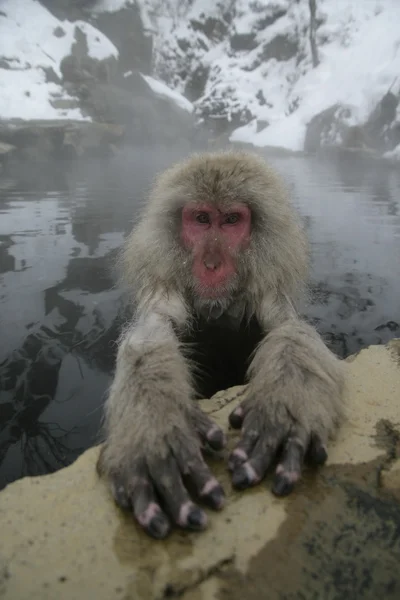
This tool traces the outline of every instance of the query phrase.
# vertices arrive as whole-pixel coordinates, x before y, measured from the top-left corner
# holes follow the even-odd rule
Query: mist
[[[302,312],[316,325],[332,349],[344,358],[371,344],[383,344],[400,333],[400,177],[397,160],[400,148],[398,23],[399,9],[395,2],[341,3],[317,0],[313,20],[308,3],[260,2],[257,11],[244,1],[215,3],[194,0],[179,3],[59,0],[55,1],[3,0],[0,9],[0,347],[0,487],[22,476],[48,473],[72,462],[80,453],[97,442],[102,405],[113,374],[117,338],[126,318],[126,303],[115,279],[114,258],[136,218],[157,173],[195,150],[240,147],[262,153],[283,176],[310,237],[312,252],[311,300]],[[379,51],[366,55],[364,41],[380,36],[386,31]]]

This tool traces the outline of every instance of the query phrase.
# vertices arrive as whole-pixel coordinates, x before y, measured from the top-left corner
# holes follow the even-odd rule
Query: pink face
[[[193,276],[198,288],[198,293],[207,298],[217,298],[223,295],[229,282],[236,272],[236,256],[250,243],[251,223],[251,213],[249,208],[243,204],[231,205],[227,210],[220,210],[208,203],[187,204],[182,211],[182,241],[186,249],[191,250],[193,255]]]

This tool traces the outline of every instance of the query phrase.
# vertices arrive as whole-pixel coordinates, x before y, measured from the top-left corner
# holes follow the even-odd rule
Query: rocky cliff
[[[264,145],[281,146],[293,150],[315,151],[321,146],[330,145],[369,149],[382,153],[400,154],[400,61],[399,4],[392,0],[360,2],[327,0],[221,0],[217,2],[194,0],[179,3],[179,10],[166,26],[154,10],[155,1],[143,0],[158,27],[154,45],[154,67],[157,75],[191,99],[195,103],[196,113],[216,134],[230,134],[232,140]]]
[[[322,0],[179,0],[3,0],[0,15],[0,118],[88,120],[123,126],[124,136],[139,143],[147,139],[168,142],[178,139],[191,139],[197,126],[205,126],[209,136],[260,146],[283,147],[288,150],[314,152],[323,147],[343,147],[362,150],[394,158],[400,156],[400,32],[400,4],[394,0],[372,0],[365,2]]]

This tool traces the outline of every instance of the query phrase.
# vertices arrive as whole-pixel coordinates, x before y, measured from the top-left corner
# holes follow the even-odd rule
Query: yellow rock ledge
[[[174,532],[166,541],[154,541],[141,532],[130,517],[115,507],[104,483],[98,480],[95,470],[98,447],[88,450],[72,465],[53,474],[14,482],[0,493],[0,597],[9,600],[159,599],[163,598],[256,600],[330,598],[400,598],[400,340],[394,340],[386,346],[373,346],[348,359],[348,418],[337,439],[330,447],[328,463],[317,472],[306,469],[304,477],[295,492],[286,499],[277,499],[270,492],[270,477],[264,484],[243,493],[232,491],[224,461],[213,461],[212,467],[228,492],[227,507],[220,513],[209,512],[209,528],[203,533]],[[243,388],[233,388],[202,402],[202,407],[226,428],[228,415],[240,397]],[[228,431],[229,446],[233,445],[237,432]]]

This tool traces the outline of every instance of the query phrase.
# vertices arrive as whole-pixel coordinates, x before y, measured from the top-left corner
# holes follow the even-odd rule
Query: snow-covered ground
[[[46,80],[46,69],[52,68],[56,75],[61,78],[60,64],[63,58],[71,54],[71,48],[75,41],[75,28],[77,27],[86,35],[89,56],[100,60],[113,56],[118,57],[118,51],[114,44],[102,33],[85,21],[60,21],[36,0],[2,0],[1,10],[6,16],[0,15],[0,55],[7,59],[7,68],[0,67],[0,119],[20,118],[25,120],[36,119],[62,119],[91,120],[83,116],[79,108],[57,108],[52,105],[55,100],[73,100],[61,85]],[[169,88],[163,83],[151,77],[144,76],[149,86],[158,94],[168,97],[185,110],[193,112],[193,105],[178,92]],[[96,11],[114,11],[130,3],[129,0],[103,0],[97,6]],[[143,21],[146,22],[146,11],[143,11]]]
[[[281,73],[278,81],[270,83],[266,80],[264,86],[269,97],[269,85],[276,91],[277,97],[272,108],[260,107],[257,118],[269,120],[270,126],[258,134],[255,129],[256,121],[235,131],[231,139],[250,142],[260,146],[281,146],[294,150],[303,150],[306,126],[313,116],[337,103],[350,108],[348,125],[361,125],[389,89],[396,93],[400,92],[400,2],[396,0],[366,0],[359,2],[341,0],[320,2],[326,15],[326,24],[319,29],[317,39],[326,38],[325,43],[319,45],[320,66],[310,69],[291,85],[290,76],[295,75],[296,65],[287,64],[287,73]],[[299,107],[289,115],[290,106],[294,101]]]
[[[277,146],[295,150],[303,150],[307,125],[313,117],[336,103],[347,108],[347,125],[361,125],[388,90],[400,95],[400,0],[316,0],[318,25],[316,37],[320,64],[313,69],[309,36],[310,13],[308,1],[278,0],[219,0],[137,0],[145,30],[152,32],[154,44],[154,74],[144,77],[155,93],[168,96],[191,113],[193,106],[183,97],[189,76],[200,66],[209,72],[203,95],[194,102],[195,109],[200,116],[209,107],[220,106],[220,115],[229,121],[234,115],[247,110],[252,114],[252,121],[232,131],[231,140],[249,142],[259,146]],[[46,80],[45,69],[52,68],[60,77],[60,63],[63,57],[70,54],[77,25],[86,35],[90,56],[100,59],[118,55],[118,51],[108,38],[87,22],[59,21],[36,0],[2,0],[0,20],[0,55],[7,58],[7,68],[0,67],[0,118],[45,119],[59,118],[84,119],[79,108],[62,109],[53,107],[54,100],[70,98],[62,86]],[[283,59],[261,56],[269,42],[276,40],[278,35],[298,47],[293,55]],[[98,0],[94,12],[112,12],[133,4],[133,0]],[[194,21],[203,24],[213,19],[222,22],[226,30],[213,35],[206,35],[203,29],[193,26]],[[240,50],[232,48],[231,39],[238,34],[248,34],[253,37],[252,49]],[[273,15],[271,23],[261,28],[259,19]],[[400,146],[389,153],[400,158]],[[397,120],[400,124],[400,107]]]
[[[251,122],[233,132],[231,140],[249,142],[259,146],[281,146],[295,151],[303,149],[307,125],[314,116],[337,103],[348,107],[347,125],[361,125],[389,89],[396,94],[400,94],[400,0],[316,0],[318,25],[316,39],[320,63],[317,68],[313,69],[309,35],[310,12],[308,1],[295,2],[291,0],[259,0],[255,2],[240,0],[216,3],[212,0],[194,0],[178,20],[173,12],[168,18],[167,2],[162,12],[158,0],[141,0],[158,24],[158,34],[155,45],[156,70],[163,75],[168,71],[168,78],[182,93],[186,82],[178,75],[183,66],[192,71],[200,65],[210,69],[204,93],[194,104],[202,112],[205,106],[222,105],[222,111],[229,120],[234,113],[248,108],[254,117]],[[231,3],[234,7],[228,33],[222,39],[210,38],[192,27],[191,21],[199,19],[204,23],[204,15],[221,19]],[[261,49],[279,35],[299,45],[296,55],[286,60],[269,59],[259,60]],[[234,51],[229,41],[233,34],[255,34],[255,48],[245,51]],[[257,27],[261,16],[275,15],[282,14],[268,27]],[[261,131],[258,125],[266,122],[270,125]]]
[[[73,23],[66,21],[59,21],[36,0],[2,0],[1,9],[6,16],[0,16],[0,55],[6,57],[9,68],[0,68],[0,119],[18,118],[25,119],[84,119],[79,108],[67,109],[57,109],[52,106],[52,99],[71,99],[61,86],[55,83],[46,81],[45,69],[50,68],[61,78],[60,64],[63,57],[69,55],[74,41],[75,26],[77,26],[87,35],[88,51],[90,56],[99,59],[118,54],[117,50],[107,37],[89,24],[81,21]],[[61,27],[62,31],[56,29]]]

